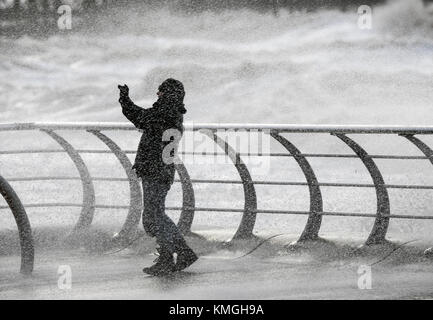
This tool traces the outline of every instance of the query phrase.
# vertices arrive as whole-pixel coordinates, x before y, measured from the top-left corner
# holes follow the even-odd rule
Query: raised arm
[[[128,120],[129,120],[139,129],[144,127],[148,123],[156,116],[151,108],[145,109],[136,105],[132,101],[129,96],[129,88],[125,85],[123,86],[119,85],[118,87],[120,91],[120,95],[119,102],[122,108],[122,112]]]

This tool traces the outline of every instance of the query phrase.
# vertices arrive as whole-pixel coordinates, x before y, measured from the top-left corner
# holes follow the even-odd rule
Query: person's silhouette
[[[129,89],[127,85],[119,85],[120,95],[119,101],[122,107],[123,114],[139,129],[143,132],[138,148],[133,168],[138,176],[142,179],[144,207],[142,220],[144,229],[150,236],[155,237],[158,244],[159,257],[154,265],[143,269],[144,272],[154,275],[161,275],[176,271],[183,270],[199,258],[188,245],[175,224],[165,213],[165,199],[174,179],[175,169],[173,161],[177,152],[177,141],[167,139],[166,136],[173,137],[171,129],[178,133],[175,139],[179,140],[183,132],[183,116],[186,112],[183,102],[185,93],[182,83],[176,79],[168,78],[158,88],[158,99],[151,108],[145,109],[134,104],[129,96]],[[173,253],[177,253],[177,262],[174,261]],[[172,147],[170,152],[166,152],[168,147]]]

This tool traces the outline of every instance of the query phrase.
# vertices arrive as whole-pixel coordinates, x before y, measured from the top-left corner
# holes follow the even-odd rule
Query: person
[[[158,98],[151,108],[142,108],[134,104],[129,96],[129,89],[127,85],[119,85],[120,95],[119,101],[121,105],[123,114],[139,129],[143,131],[133,167],[138,177],[142,179],[144,207],[142,218],[143,227],[147,234],[157,239],[159,256],[155,264],[150,267],[143,268],[143,272],[154,275],[162,275],[183,270],[195,262],[199,258],[187,244],[184,238],[175,224],[165,213],[165,200],[168,192],[174,180],[175,168],[173,161],[169,161],[177,154],[177,143],[169,153],[170,157],[164,156],[166,148],[172,141],[163,137],[166,130],[178,130],[180,138],[184,130],[183,125],[183,116],[186,112],[183,102],[185,94],[183,84],[177,80],[169,78],[160,85],[157,92]],[[176,263],[174,259],[174,252],[177,256]]]

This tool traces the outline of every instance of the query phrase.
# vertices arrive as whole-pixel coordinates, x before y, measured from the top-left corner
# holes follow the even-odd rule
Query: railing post
[[[429,160],[433,165],[433,151],[429,146],[419,139],[411,134],[401,134],[399,135],[404,137],[414,144]]]
[[[243,162],[240,156],[227,142],[222,139],[212,130],[200,130],[201,133],[207,136],[215,142],[229,157],[235,166],[240,176],[243,185],[245,202],[244,207],[244,213],[240,224],[237,231],[232,239],[244,239],[253,237],[253,231],[256,219],[257,199],[253,181],[247,167]]]
[[[34,263],[34,247],[31,226],[25,210],[19,198],[13,189],[5,179],[0,175],[0,194],[4,197],[14,216],[18,229],[20,241],[21,253],[21,267],[20,272],[24,274],[29,274],[33,271]]]
[[[180,179],[182,187],[183,203],[182,207],[182,211],[178,222],[178,226],[182,234],[190,234],[195,212],[195,198],[193,186],[190,177],[186,168],[179,158],[177,158],[177,163],[175,163],[175,167]]]
[[[320,237],[318,236],[322,221],[323,203],[320,188],[314,172],[311,166],[307,160],[295,146],[284,137],[277,133],[274,129],[270,134],[276,140],[283,145],[286,150],[290,152],[302,170],[308,185],[310,197],[310,213],[305,228],[298,241],[316,240]]]
[[[128,178],[129,182],[130,192],[130,205],[128,214],[126,219],[119,233],[118,234],[117,239],[121,241],[128,238],[130,233],[136,228],[140,221],[142,208],[143,207],[142,198],[142,193],[140,184],[138,179],[135,173],[132,169],[132,165],[129,159],[123,150],[111,139],[99,131],[95,130],[89,130],[87,131],[93,134],[103,142],[113,153],[119,161],[124,169]]]
[[[83,194],[83,205],[81,213],[79,219],[74,228],[74,231],[78,231],[89,226],[93,220],[95,209],[95,193],[92,179],[87,167],[79,153],[75,149],[71,144],[58,134],[52,130],[44,129],[40,129],[41,131],[46,133],[56,141],[66,152],[70,157],[74,163],[80,175],[81,180],[82,184]]]
[[[377,201],[377,216],[375,220],[373,228],[366,242],[366,245],[381,244],[386,242],[386,235],[389,223],[390,207],[389,197],[384,180],[377,166],[373,160],[361,146],[345,135],[340,133],[331,133],[339,138],[353,150],[361,160],[369,172],[375,186]]]

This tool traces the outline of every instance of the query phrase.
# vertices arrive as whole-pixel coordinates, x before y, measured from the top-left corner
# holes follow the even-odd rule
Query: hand
[[[129,96],[129,89],[127,85],[125,83],[122,87],[122,85],[118,85],[118,89],[120,90],[120,98],[124,98]]]

